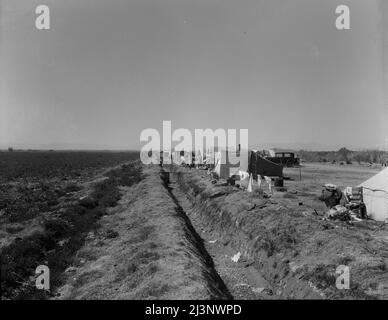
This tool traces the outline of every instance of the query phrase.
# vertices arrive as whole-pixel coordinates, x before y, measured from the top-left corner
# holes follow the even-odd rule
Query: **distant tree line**
[[[359,163],[388,163],[388,152],[386,151],[373,150],[355,151],[350,150],[346,148],[342,148],[337,151],[311,151],[299,150],[299,157],[304,160],[310,162],[334,162],[345,163],[350,164],[354,162]]]

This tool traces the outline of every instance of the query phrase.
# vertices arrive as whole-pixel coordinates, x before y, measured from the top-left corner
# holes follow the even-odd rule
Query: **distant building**
[[[11,147],[9,147],[8,150],[9,152],[13,152],[15,150]]]

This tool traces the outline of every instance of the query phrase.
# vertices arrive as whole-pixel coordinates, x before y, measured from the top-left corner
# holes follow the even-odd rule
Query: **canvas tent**
[[[261,156],[259,152],[255,150],[251,150],[249,153],[249,165],[248,172],[252,174],[254,179],[256,180],[258,175],[264,176],[281,177],[283,176],[283,166],[279,164],[277,164]]]
[[[246,152],[247,157],[242,157],[238,158],[239,162],[236,166],[230,163],[235,163],[234,158],[236,151],[229,152],[225,151],[216,152],[214,161],[215,165],[214,171],[217,173],[220,178],[228,178],[231,176],[239,174],[239,171],[247,172],[252,174],[254,179],[257,180],[257,175],[268,176],[282,176],[283,167],[268,160],[260,156],[259,152],[253,150],[237,151],[237,157],[239,157],[242,152]]]
[[[368,216],[375,220],[380,221],[385,221],[388,217],[388,168],[386,168],[371,178],[359,185],[359,187],[363,187],[363,196],[364,202],[366,206]]]
[[[240,157],[240,153],[241,154],[248,151],[227,151],[223,150],[215,153],[214,156],[214,166],[215,164],[214,170],[220,178],[226,179],[233,175],[238,175],[239,171],[247,171],[248,165],[248,157]]]

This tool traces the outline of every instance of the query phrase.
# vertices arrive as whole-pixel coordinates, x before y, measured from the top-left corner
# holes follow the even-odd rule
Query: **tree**
[[[349,155],[351,152],[351,151],[344,147],[342,148],[338,151],[339,159],[339,161],[343,161],[348,162],[349,160]]]
[[[363,159],[363,157],[362,154],[360,152],[357,152],[354,156],[354,160],[357,161],[360,165]]]

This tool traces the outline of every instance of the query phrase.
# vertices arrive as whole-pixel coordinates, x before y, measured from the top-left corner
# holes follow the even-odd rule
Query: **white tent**
[[[216,172],[220,178],[226,179],[233,175],[239,175],[239,171],[248,171],[248,150],[236,151],[232,151],[234,150],[229,151],[222,150],[214,153],[214,163],[215,165],[214,172]]]
[[[380,221],[385,221],[388,217],[388,168],[386,168],[371,178],[359,185],[359,187],[363,187],[363,194],[364,202],[366,206],[368,216],[375,220]]]

